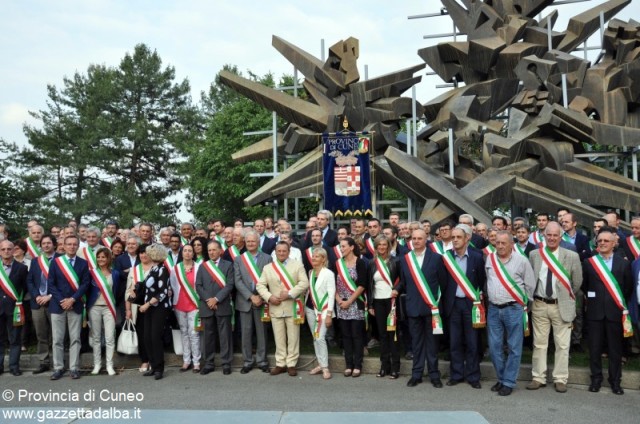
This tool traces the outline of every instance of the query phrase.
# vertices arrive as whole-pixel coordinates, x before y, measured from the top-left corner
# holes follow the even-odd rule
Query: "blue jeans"
[[[496,371],[498,381],[505,386],[512,388],[516,387],[516,381],[518,376],[522,352],[523,332],[523,307],[517,304],[501,308],[489,305],[487,320],[488,336],[489,347],[493,365]],[[503,350],[505,337],[505,332],[508,351],[506,357]]]

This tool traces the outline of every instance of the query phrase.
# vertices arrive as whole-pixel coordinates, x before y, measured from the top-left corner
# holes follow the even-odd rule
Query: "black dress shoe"
[[[246,366],[242,367],[242,368],[240,372],[241,374],[245,374],[249,373],[252,369],[253,368],[249,366]]]
[[[601,385],[601,384],[596,382],[592,382],[589,387],[588,389],[590,393],[591,392],[596,393],[600,391]]]
[[[50,379],[53,380],[59,380],[65,373],[65,371],[63,370],[57,370],[51,375]]]
[[[492,386],[490,390],[493,392],[498,392],[503,386],[501,382],[498,382]]]
[[[75,380],[76,379],[80,379],[80,374],[78,370],[71,370],[70,375],[71,378]]]
[[[151,369],[150,369],[144,373],[143,372],[143,376],[152,376],[154,375],[154,371]]]
[[[439,379],[435,379],[431,381],[431,382],[434,388],[442,388],[443,386],[442,381]]]
[[[395,371],[394,371],[389,374],[389,379],[393,379],[394,380],[399,378],[399,372]]]
[[[268,365],[262,365],[264,366],[260,366],[259,369],[264,373],[270,373],[270,370]]]
[[[201,375],[206,375],[210,373],[215,371],[215,368],[213,367],[205,367],[201,369],[200,374]]]
[[[384,369],[380,369],[376,376],[377,377],[381,378],[386,376],[389,373]]]
[[[10,370],[10,373],[14,376],[20,376],[22,375],[22,371],[19,369],[14,369]]]
[[[154,378],[155,380],[159,380],[163,378],[163,372],[157,371],[159,372],[154,372]]]
[[[414,387],[423,382],[421,378],[413,378],[413,377],[407,382],[407,386],[410,387]]]
[[[498,391],[498,395],[501,396],[509,396],[512,392],[513,389],[509,387],[503,385],[501,389]]]
[[[223,375],[230,375],[231,373],[232,372],[230,367],[224,367],[223,370]]]
[[[0,374],[1,376],[4,372],[4,368],[0,368]]]
[[[476,382],[469,382],[470,386],[475,389],[481,389],[481,383],[478,381],[474,381]]]
[[[465,380],[459,380],[451,379],[445,384],[448,386],[454,386],[458,384],[463,382]]]
[[[624,394],[624,390],[619,386],[616,386],[611,388],[612,393],[618,395],[622,395]]]
[[[46,372],[50,370],[50,367],[47,365],[40,365],[38,369],[35,370],[31,373],[36,374],[40,374]]]

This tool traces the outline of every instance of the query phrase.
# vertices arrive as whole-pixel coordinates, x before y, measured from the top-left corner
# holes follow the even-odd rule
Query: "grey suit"
[[[256,285],[253,281],[249,272],[242,258],[238,257],[234,263],[234,278],[236,290],[236,308],[239,312],[240,317],[241,329],[242,350],[244,362],[244,367],[252,367],[254,363],[252,351],[252,340],[255,327],[257,345],[256,348],[256,361],[258,366],[262,367],[268,365],[266,353],[266,329],[261,319],[261,309],[255,306],[251,301],[251,296],[257,294]],[[259,251],[256,257],[256,266],[261,274],[263,267],[272,262],[271,256]]]
[[[546,293],[547,275],[548,269],[539,249],[532,251],[529,256],[538,285],[534,291],[534,303],[532,309],[532,318],[534,339],[533,343],[532,374],[533,380],[541,384],[546,384],[548,339],[551,328],[553,328],[555,351],[554,367],[552,374],[554,383],[566,385],[568,378],[569,351],[571,339],[571,324],[576,315],[575,298],[571,297],[578,292],[582,284],[582,267],[580,263],[579,254],[559,246],[557,254],[557,258],[568,274],[571,286],[571,293],[554,275],[552,279],[553,295],[551,300]]]
[[[200,266],[196,277],[196,290],[200,298],[199,312],[204,326],[203,340],[204,352],[204,368],[214,368],[216,338],[219,338],[221,362],[224,368],[229,368],[233,359],[232,330],[231,319],[233,311],[231,297],[234,285],[233,263],[220,259],[218,263],[218,267],[226,279],[226,284],[223,289],[212,277],[207,270],[205,264]],[[209,309],[206,300],[216,298],[218,302],[216,310]]]

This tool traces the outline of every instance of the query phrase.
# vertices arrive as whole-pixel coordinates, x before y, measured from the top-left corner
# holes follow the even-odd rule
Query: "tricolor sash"
[[[13,315],[13,326],[16,327],[24,325],[25,321],[24,310],[22,301],[23,299],[24,293],[21,292],[19,293],[10,279],[5,270],[4,266],[0,266],[0,286],[5,293],[14,301],[15,301],[15,305]]]
[[[230,246],[232,247],[229,247],[227,251],[228,251],[231,257],[232,261],[235,261],[238,256],[240,256],[240,252],[238,248],[234,245]]]
[[[558,280],[565,288],[569,293],[571,298],[575,300],[575,296],[572,289],[571,284],[570,277],[568,272],[548,247],[544,247],[539,249],[540,255],[549,269]]]
[[[71,265],[66,255],[62,255],[55,259],[60,269],[68,283],[75,293],[79,288],[79,278],[75,270]],[[83,328],[87,326],[86,303],[86,296],[83,296],[82,299],[83,303],[82,320],[82,326]]]
[[[258,267],[249,251],[245,251],[243,254],[239,255],[241,260],[248,272],[251,278],[252,284],[252,289],[254,292],[257,285],[261,275],[261,271]],[[269,306],[267,302],[263,302],[261,309],[261,322],[270,322],[271,320],[269,312]],[[229,251],[231,252],[235,246],[230,246]]]
[[[482,251],[485,256],[488,256],[495,252],[496,250],[494,246],[490,244],[488,244]]]
[[[312,263],[313,246],[310,247],[306,249],[305,250],[305,254],[309,264],[313,264]]]
[[[336,261],[336,266],[338,274],[340,275],[346,287],[351,293],[355,293],[358,287],[356,283],[350,275],[344,257]],[[364,312],[365,328],[368,329],[368,310],[367,301],[364,295],[362,294],[357,298],[364,303]]]
[[[538,230],[532,234],[532,237],[535,245],[544,245],[545,243],[544,239],[544,235]]]
[[[311,298],[314,308],[316,315],[316,322],[314,332],[314,339],[319,339],[320,330],[322,323],[322,315],[324,311],[328,309],[328,293],[326,293],[321,299],[318,295],[316,289],[316,279],[317,281],[315,270],[310,270],[310,292]]]
[[[215,235],[215,240],[219,242],[223,250],[223,251],[227,249],[227,247],[226,243],[222,237],[218,235]]]
[[[524,249],[516,242],[515,244],[514,242],[514,246],[513,250],[526,258],[527,256]]]
[[[48,279],[50,266],[50,262],[48,258],[43,254],[42,254],[36,258],[41,271],[47,280]]]
[[[168,252],[167,257],[163,263],[164,266],[168,272],[172,272],[173,269],[175,265],[174,260],[172,254],[172,252]]]
[[[105,237],[101,239],[101,240],[104,246],[110,249],[111,249],[112,243],[113,243],[113,239],[110,237]]]
[[[410,240],[406,243],[406,247],[407,246],[409,250],[413,250],[413,245],[412,240]]]
[[[494,271],[498,279],[505,289],[512,297],[515,301],[523,307],[523,321],[524,335],[528,336],[530,332],[528,322],[527,306],[528,302],[528,296],[516,282],[506,269],[501,261],[497,257],[497,253],[492,253],[489,257]]]
[[[41,255],[41,250],[39,246],[33,241],[31,237],[27,237],[25,241],[27,245],[27,251],[31,258],[35,258]]]
[[[469,279],[453,256],[451,252],[447,251],[443,258],[445,266],[456,283],[464,293],[468,299],[473,302],[472,311],[472,324],[473,328],[482,328],[486,327],[486,314],[484,306],[482,304],[481,292],[473,286]]]
[[[369,253],[373,256],[375,256],[375,249],[373,241],[371,237],[365,239],[365,245]]]
[[[414,251],[410,251],[405,257],[411,276],[417,289],[426,305],[430,307],[432,314],[432,324],[433,334],[443,334],[443,326],[438,306],[441,294],[440,292],[440,288],[438,288],[438,297],[436,298],[433,294],[426,278],[419,265]]]
[[[184,237],[182,235],[180,236],[181,242],[181,246],[185,246],[185,245],[189,244],[189,240]]]
[[[91,274],[94,281],[98,287],[115,321],[116,318],[116,312],[115,307],[116,303],[112,288],[108,283],[107,279],[100,269],[101,268],[95,268],[89,270]]]
[[[334,252],[336,258],[339,259],[343,256],[339,245],[335,246],[332,247],[332,248]]]
[[[563,233],[562,236],[562,240],[564,240],[566,242],[571,243],[571,239],[567,233]]]
[[[374,259],[377,271],[379,272],[385,282],[393,289],[397,280],[394,282],[391,281],[391,276],[386,261],[378,255],[376,255],[375,259]],[[391,298],[391,309],[386,319],[387,331],[395,331],[397,324],[397,315],[396,311],[395,298]]]
[[[133,268],[133,274],[134,284],[140,282],[144,281],[145,277],[144,270],[141,262],[138,265]]]
[[[597,252],[597,247],[596,243],[592,240],[590,240],[589,243],[590,250],[593,252]]]
[[[439,241],[435,241],[429,244],[429,245],[432,251],[440,255],[444,255],[445,251],[444,249],[443,242]]]
[[[404,246],[406,245],[406,243],[404,239],[402,238],[400,238],[397,240],[399,245]]]
[[[213,260],[209,260],[202,265],[208,273],[218,286],[222,289],[226,286],[226,277],[219,268]]]
[[[278,276],[279,279],[284,286],[286,290],[290,292],[294,288],[296,284],[295,280],[289,274],[285,267],[280,261],[276,259],[271,265]],[[300,298],[294,298],[293,307],[293,319],[295,324],[304,324],[304,313],[303,304]]]
[[[89,270],[90,270],[94,269],[98,267],[96,257],[94,252],[93,249],[87,246],[82,248],[83,255],[88,264]]]
[[[199,311],[199,305],[200,299],[194,287],[188,281],[183,261],[174,266],[173,272],[175,273],[177,281],[180,285],[181,289],[187,296],[189,300],[195,308],[196,312],[194,320],[194,331],[202,331],[203,327]]]
[[[622,320],[623,334],[624,338],[633,336],[633,330],[626,301],[623,295],[618,281],[606,265],[601,255],[598,254],[588,259],[609,293],[618,307],[622,312]]]
[[[640,255],[640,240],[637,239],[633,236],[628,236],[626,240],[629,248],[634,256],[634,259],[637,259]]]

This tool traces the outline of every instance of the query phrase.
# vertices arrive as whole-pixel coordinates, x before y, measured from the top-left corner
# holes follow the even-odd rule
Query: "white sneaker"
[[[112,365],[107,365],[106,370],[107,368],[108,375],[112,376],[116,375],[116,373]]]
[[[94,365],[94,367],[92,371],[91,372],[92,375],[98,375],[100,371],[101,367],[100,365]]]

